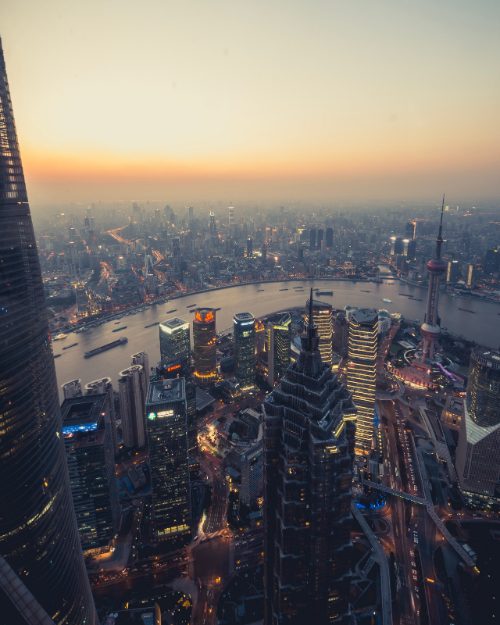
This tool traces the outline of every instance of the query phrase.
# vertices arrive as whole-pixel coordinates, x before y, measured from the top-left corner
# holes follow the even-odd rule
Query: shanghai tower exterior
[[[354,407],[350,394],[321,359],[318,338],[310,309],[308,332],[302,338],[302,348],[297,362],[288,369],[281,381],[264,403],[264,475],[265,569],[264,578],[265,600],[265,625],[340,624],[349,623],[350,552],[351,548],[349,528],[354,451]]]
[[[0,43],[0,486],[2,490],[0,510],[0,553],[30,592],[57,625],[95,625],[97,619],[82,555],[71,497],[63,442],[60,436],[60,417],[54,363],[49,339],[42,280],[17,140],[2,48]]]

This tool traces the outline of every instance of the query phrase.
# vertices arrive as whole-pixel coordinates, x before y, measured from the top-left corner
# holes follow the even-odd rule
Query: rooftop
[[[160,380],[151,380],[149,386],[147,396],[147,405],[172,403],[180,400],[185,399],[185,382],[183,378],[174,378],[176,379]]]
[[[371,308],[359,308],[351,313],[351,319],[360,324],[367,323],[371,323],[378,320],[378,310]]]
[[[189,322],[186,321],[178,317],[175,317],[160,323],[160,326],[168,329],[173,330],[189,327]]]
[[[247,312],[239,312],[241,313],[236,313],[234,316],[234,321],[237,322],[252,322],[254,321],[254,317],[251,313]]]

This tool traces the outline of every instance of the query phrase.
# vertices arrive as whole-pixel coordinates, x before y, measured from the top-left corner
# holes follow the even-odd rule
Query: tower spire
[[[437,240],[436,241],[436,258],[439,259],[441,258],[441,249],[443,241],[442,234],[443,219],[445,202],[445,194],[443,194],[441,212],[440,217],[440,221]]]

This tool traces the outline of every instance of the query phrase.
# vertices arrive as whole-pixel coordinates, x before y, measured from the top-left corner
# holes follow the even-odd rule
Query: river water
[[[99,377],[110,376],[115,382],[120,371],[129,366],[131,354],[141,351],[148,352],[151,365],[159,359],[159,326],[144,328],[147,324],[177,316],[191,321],[192,314],[187,307],[192,304],[222,309],[217,312],[217,331],[231,328],[233,313],[248,311],[259,317],[280,310],[304,305],[311,287],[334,292],[332,296],[319,296],[321,300],[329,302],[337,309],[345,306],[385,308],[391,312],[400,312],[407,319],[422,320],[425,306],[426,289],[401,283],[397,280],[379,283],[332,281],[316,281],[280,282],[240,286],[185,296],[132,315],[122,317],[119,325],[111,321],[80,334],[71,333],[68,338],[53,344],[54,354],[62,354],[55,362],[59,385],[74,378],[81,378],[84,384]],[[469,297],[452,297],[441,293],[440,300],[440,311],[443,325],[452,333],[497,349],[500,345],[500,305]],[[116,339],[121,336],[127,336],[128,343],[88,359],[84,359],[84,352]],[[126,329],[115,334],[111,330],[126,324]],[[410,294],[423,301],[411,300],[400,293]],[[78,346],[63,350],[65,346],[78,341]],[[472,310],[475,314],[457,309],[460,307]],[[175,308],[177,312],[166,315],[167,311]],[[383,298],[390,299],[392,303],[383,302]],[[302,292],[296,287],[304,287]]]

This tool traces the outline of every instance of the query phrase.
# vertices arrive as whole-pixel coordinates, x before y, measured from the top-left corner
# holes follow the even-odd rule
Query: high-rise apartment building
[[[289,313],[275,315],[269,319],[266,325],[267,339],[266,343],[268,371],[267,382],[272,387],[280,380],[290,365],[291,359],[291,317]]]
[[[356,431],[356,454],[367,454],[372,447],[374,431],[374,418],[376,387],[376,379],[378,344],[378,312],[374,309],[357,309],[351,313],[349,322],[348,339],[348,360],[347,381],[348,387],[357,410]]]
[[[143,365],[139,364],[133,364],[128,368],[120,372],[118,382],[119,403],[123,443],[128,448],[143,448],[146,443],[145,420],[145,404],[149,378]]]
[[[74,506],[83,550],[94,550],[108,545],[119,524],[119,515],[118,492],[115,478],[114,443],[110,429],[105,422],[109,419],[109,402],[106,393],[66,399],[63,403],[61,409],[63,423],[62,432],[65,444]]]
[[[83,560],[71,495],[63,441],[60,435],[61,421],[54,364],[49,337],[43,285],[19,150],[2,48],[0,43],[0,356],[1,399],[0,404],[0,481],[2,491],[0,517],[0,553],[31,594],[56,624],[93,625],[98,622]]]
[[[152,378],[149,385],[146,408],[151,471],[153,511],[156,541],[166,543],[173,548],[178,548],[190,540],[192,532],[191,503],[188,455],[187,416],[185,385],[184,379],[159,380]]]
[[[255,318],[251,313],[245,312],[234,314],[233,323],[234,353],[235,363],[235,374],[240,383],[241,388],[245,388],[253,386],[255,382],[256,364],[256,349]]]
[[[322,360],[318,348],[319,342],[314,326],[311,322],[304,337],[298,361],[291,366],[264,404],[264,491],[265,555],[264,559],[265,625],[315,623],[344,623],[349,610],[350,534],[349,529],[354,449],[354,406],[347,390]]]
[[[67,382],[63,384],[61,388],[62,388],[64,399],[69,399],[75,397],[82,396],[82,388],[81,379],[77,378]]]
[[[173,367],[177,366],[184,371],[189,371],[191,350],[190,341],[190,327],[189,322],[176,317],[160,323],[159,326],[160,351],[162,364]]]
[[[201,383],[215,380],[217,376],[217,352],[216,319],[216,311],[211,308],[197,308],[194,313],[193,326],[193,342],[194,374],[195,378]]]
[[[500,508],[500,352],[477,348],[472,354],[471,358],[467,391],[456,456],[456,465],[460,488],[471,505],[481,508]]]
[[[331,367],[333,360],[333,312],[332,307],[330,304],[313,299],[313,322],[316,328],[319,341],[319,349],[321,356],[323,362]],[[309,307],[309,300],[305,306]]]

